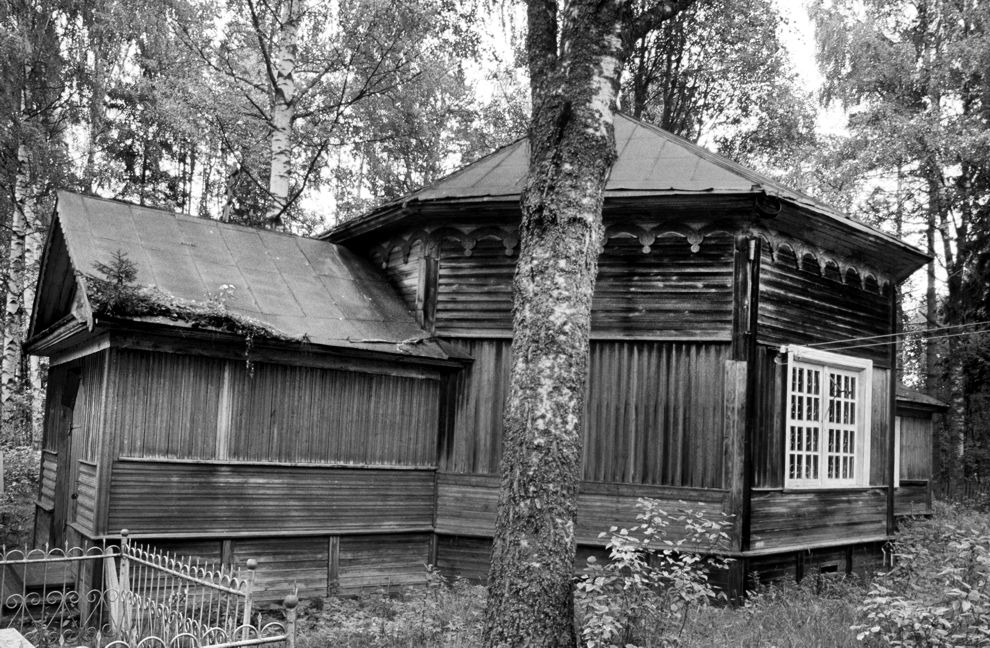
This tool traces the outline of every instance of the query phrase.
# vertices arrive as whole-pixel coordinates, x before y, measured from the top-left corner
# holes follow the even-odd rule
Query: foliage
[[[588,558],[588,567],[577,583],[575,601],[580,622],[583,645],[587,648],[604,648],[614,646],[630,648],[678,645],[683,630],[693,612],[724,595],[718,594],[709,581],[709,572],[726,568],[728,560],[709,554],[729,538],[724,529],[730,524],[726,519],[708,520],[703,512],[684,508],[672,514],[662,509],[656,500],[641,498],[638,502],[640,524],[629,529],[614,527],[599,537],[610,537],[607,547],[610,561],[602,564],[593,557]],[[672,528],[683,532],[677,540],[670,539]]]
[[[414,646],[424,648],[457,648],[480,645],[480,620],[484,605],[484,588],[458,579],[448,583],[436,570],[428,569],[426,586],[397,592],[386,590],[356,599],[340,598],[312,601],[301,611],[297,645],[301,648],[321,648],[325,646],[339,646],[343,648],[390,648],[396,646]]]
[[[711,0],[695,3],[636,40],[626,65],[622,91],[622,106],[631,114],[695,142],[703,135],[714,136],[721,153],[738,160],[781,167],[791,158],[793,149],[810,145],[813,141],[814,109],[809,92],[801,89],[780,36],[787,22],[771,0]]]
[[[184,322],[196,328],[207,328],[234,333],[246,337],[249,352],[255,338],[289,340],[286,335],[252,318],[230,311],[225,303],[235,288],[228,284],[222,285],[216,293],[208,294],[205,302],[181,300],[150,286],[142,286],[137,283],[138,270],[136,264],[130,260],[124,252],[116,250],[108,265],[98,261],[93,267],[104,276],[87,275],[88,297],[95,314],[121,318],[130,317],[161,317]]]
[[[34,508],[34,500],[36,496],[40,471],[40,451],[30,446],[0,446],[0,451],[3,455],[4,494],[0,499],[0,545],[12,546],[21,545],[28,541],[33,530]]]
[[[990,520],[985,513],[957,510],[940,504],[935,518],[906,524],[894,547],[895,568],[872,586],[861,609],[866,621],[858,626],[858,637],[870,646],[920,647],[983,646],[990,644]]]

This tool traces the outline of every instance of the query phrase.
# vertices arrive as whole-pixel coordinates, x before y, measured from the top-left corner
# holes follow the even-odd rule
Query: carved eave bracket
[[[407,263],[412,259],[423,257],[437,257],[443,242],[450,241],[459,243],[465,256],[471,256],[479,241],[486,239],[501,241],[506,256],[512,256],[517,253],[519,238],[518,227],[485,226],[474,228],[464,228],[445,226],[435,229],[418,230],[388,240],[370,250],[371,258],[383,268],[387,267],[390,259],[398,252],[403,263]],[[700,226],[666,222],[657,224],[639,223],[612,224],[606,227],[603,243],[613,239],[632,238],[638,241],[644,254],[649,254],[659,238],[666,237],[681,237],[689,244],[692,253],[698,253],[706,237],[719,233],[734,234],[739,228],[738,222],[720,221]]]
[[[876,267],[860,260],[844,258],[819,246],[780,233],[765,227],[753,227],[752,232],[766,242],[773,263],[799,269],[807,269],[809,265],[812,270],[825,277],[831,278],[846,285],[850,285],[879,294],[886,294],[894,284],[891,275],[880,270]]]

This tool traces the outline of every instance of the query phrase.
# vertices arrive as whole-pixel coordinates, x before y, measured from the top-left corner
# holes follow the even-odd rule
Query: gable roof
[[[153,287],[179,301],[205,303],[224,286],[233,286],[225,303],[230,314],[248,318],[287,337],[317,345],[394,353],[433,358],[447,358],[439,346],[420,328],[405,305],[370,264],[348,250],[328,242],[178,214],[171,212],[59,191],[51,237],[63,236],[71,267],[83,288],[86,284],[85,275],[97,275],[96,263],[107,264],[118,249],[137,265],[137,285]],[[181,327],[184,323],[160,318],[131,318],[144,321],[160,321]],[[43,300],[44,276],[37,300]]]
[[[894,264],[895,275],[904,277],[929,259],[925,254],[895,237],[847,216],[814,198],[653,125],[617,112],[614,122],[617,156],[605,186],[605,200],[623,198],[702,195],[721,196],[770,195],[820,215],[826,227],[835,230],[830,236],[841,245],[849,245],[845,233],[852,233],[857,242],[873,241],[892,247],[905,257]],[[402,218],[405,211],[418,205],[470,202],[517,203],[524,187],[529,158],[528,138],[522,138],[458,170],[433,184],[379,207],[365,215],[337,226],[320,237],[339,242],[344,242]],[[799,231],[805,227],[799,222],[795,227]]]

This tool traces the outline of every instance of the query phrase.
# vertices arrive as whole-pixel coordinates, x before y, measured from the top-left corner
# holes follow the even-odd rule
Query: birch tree
[[[603,235],[602,214],[604,185],[616,156],[613,123],[622,69],[633,41],[684,7],[686,2],[652,2],[636,13],[622,0],[571,0],[561,7],[553,0],[530,0],[527,4],[528,33],[526,41],[533,111],[529,132],[530,152],[529,171],[521,199],[520,250],[513,285],[514,302],[511,383],[505,411],[505,436],[484,630],[485,647],[573,647],[576,641],[573,623],[573,577],[575,550],[575,517],[581,457],[580,431],[588,361],[591,303]]]

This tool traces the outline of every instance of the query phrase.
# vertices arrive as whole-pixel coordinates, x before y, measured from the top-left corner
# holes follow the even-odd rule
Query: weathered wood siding
[[[389,283],[396,291],[411,310],[415,309],[418,288],[420,277],[420,259],[424,252],[422,243],[415,241],[408,252],[408,256],[402,247],[398,246],[394,247],[390,250],[388,258],[384,260],[384,270]]]
[[[930,483],[926,482],[903,482],[895,491],[895,512],[897,516],[926,515],[932,512],[930,489]]]
[[[433,471],[423,470],[360,469],[249,464],[231,465],[174,461],[149,461],[121,460],[114,464],[110,497],[109,529],[127,528],[136,534],[167,536],[177,534],[213,535],[227,537],[238,534],[277,535],[331,534],[353,532],[426,530],[431,526],[433,514]]]
[[[687,508],[706,512],[711,519],[717,519],[724,506],[726,494],[724,490],[655,487],[657,486],[594,483],[586,481],[582,483],[579,497],[576,536],[579,543],[598,545],[605,544],[597,535],[614,525],[629,526],[637,524],[637,498],[648,497],[667,502],[672,510]],[[491,537],[493,533],[498,491],[498,478],[493,476],[474,476],[439,473],[437,477],[437,499],[436,532],[442,535]],[[678,539],[677,531],[671,528],[671,539]]]
[[[752,497],[751,548],[755,550],[792,547],[844,541],[853,543],[860,539],[882,537],[886,532],[886,489],[871,489],[841,489],[818,491],[756,491]]]
[[[306,598],[327,596],[328,592],[328,578],[329,540],[325,537],[306,538],[273,538],[236,540],[232,542],[233,563],[244,571],[247,560],[252,559],[257,561],[254,590],[260,600],[280,601],[296,586],[300,596]]]
[[[96,527],[96,519],[95,515],[97,484],[97,473],[96,464],[84,461],[80,461],[77,475],[75,507],[75,522],[84,530],[90,533],[95,533]]]
[[[430,561],[430,536],[426,534],[396,534],[392,535],[347,536],[340,537],[338,587],[342,593],[353,593],[364,589],[419,584],[426,581],[426,566]]]
[[[249,373],[245,363],[204,357],[140,351],[121,351],[115,364],[118,368],[115,426],[121,440],[120,455],[124,457],[337,464],[390,465],[429,467],[435,466],[440,384],[437,379],[257,363]]]
[[[592,342],[584,444],[584,480],[707,488],[722,488],[724,364],[728,356],[729,345],[649,342]],[[502,440],[502,407],[507,394],[511,359],[509,340],[460,340],[475,362],[457,377],[453,439],[440,460],[443,471],[468,474],[497,474]]]
[[[690,244],[681,236],[658,238],[646,254],[637,239],[624,237],[609,238],[599,259],[599,270],[592,310],[592,336],[599,338],[639,338],[677,340],[727,340],[731,334],[733,249],[731,236],[724,234],[707,236],[697,252],[692,252]],[[445,240],[441,247],[436,324],[437,333],[454,337],[507,337],[511,332],[511,288],[517,254],[507,255],[503,241],[482,238],[467,255],[460,242]],[[397,265],[388,272],[400,275],[403,266]]]
[[[758,336],[759,342],[774,346],[789,344],[813,344],[890,333],[890,295],[880,295],[875,285],[864,288],[859,279],[850,277],[845,283],[836,275],[822,275],[817,262],[798,261],[788,248],[778,248],[775,260],[764,241],[761,255]],[[871,347],[835,351],[872,359],[876,367],[889,367],[888,349],[885,344]]]
[[[753,439],[753,485],[758,488],[782,488],[784,484],[784,432],[786,389],[786,358],[775,349],[760,347],[758,357],[758,420]],[[870,485],[882,486],[887,483],[887,451],[891,429],[890,418],[889,369],[873,367],[870,451]]]
[[[931,479],[932,441],[932,422],[930,417],[899,416],[900,422],[900,471],[899,476],[901,480],[927,480]]]
[[[41,507],[50,511],[54,505],[56,474],[58,457],[57,453],[48,450],[42,451],[41,462],[41,471],[38,502]]]

